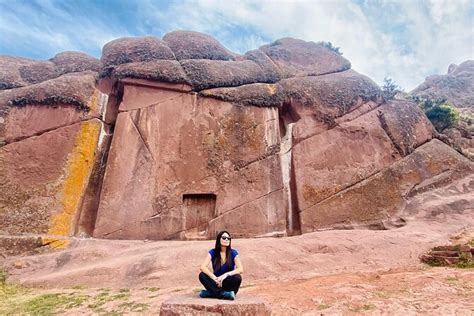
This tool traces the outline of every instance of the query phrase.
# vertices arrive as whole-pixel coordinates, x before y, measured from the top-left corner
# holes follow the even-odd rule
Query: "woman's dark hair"
[[[213,265],[215,269],[219,269],[221,266],[221,258],[220,254],[221,248],[221,238],[224,233],[226,233],[229,237],[231,236],[229,232],[225,231],[222,231],[217,234],[214,251],[214,260]],[[226,259],[225,263],[227,264],[230,269],[231,265],[231,241],[230,239],[229,244],[229,245],[226,250]]]

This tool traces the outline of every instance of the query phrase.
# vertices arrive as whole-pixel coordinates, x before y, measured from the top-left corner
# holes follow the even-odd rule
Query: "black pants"
[[[217,298],[222,298],[222,293],[225,291],[233,291],[236,295],[238,291],[242,280],[240,274],[229,276],[224,279],[222,283],[222,287],[218,287],[216,283],[207,275],[202,272],[199,275],[199,279],[203,286]]]

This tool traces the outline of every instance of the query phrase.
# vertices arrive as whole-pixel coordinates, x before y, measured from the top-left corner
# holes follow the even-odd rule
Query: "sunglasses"
[[[220,238],[223,240],[229,240],[230,242],[231,238],[231,237],[224,236]]]

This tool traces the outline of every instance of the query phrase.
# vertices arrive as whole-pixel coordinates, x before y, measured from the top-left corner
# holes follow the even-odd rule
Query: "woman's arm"
[[[230,276],[238,274],[242,274],[244,271],[242,263],[238,255],[234,258],[235,266],[234,270],[227,272],[223,275]]]
[[[217,278],[208,268],[209,264],[211,263],[211,259],[212,259],[210,254],[208,253],[205,259],[201,265],[200,268],[201,271],[207,275],[213,280],[216,281],[217,279]]]

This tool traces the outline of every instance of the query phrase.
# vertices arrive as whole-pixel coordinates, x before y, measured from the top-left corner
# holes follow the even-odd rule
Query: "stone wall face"
[[[344,192],[388,168],[405,156],[414,152],[421,145],[432,139],[432,126],[420,110],[413,104],[397,101],[392,101],[369,111],[353,119],[351,113],[345,115],[339,118],[340,123],[334,127],[306,139],[297,144],[293,148],[293,164],[296,176],[296,191],[300,215],[301,225],[304,233],[318,229],[347,226],[348,227],[379,222],[388,218],[388,212],[392,216],[396,216],[396,211],[387,211],[393,207],[388,204],[381,207],[376,211],[369,212],[370,216],[360,214],[356,207],[357,202],[362,204],[360,212],[368,212],[371,206],[371,199],[376,193],[372,195],[366,192],[355,201],[347,195],[343,195],[347,199],[336,199]],[[330,200],[332,205],[319,216],[317,214],[326,208]],[[391,189],[383,193],[387,198],[392,194]],[[395,206],[394,210],[401,210]],[[355,207],[350,207],[353,202]]]
[[[0,93],[0,235],[31,235],[33,245],[41,235],[42,242],[63,245],[63,240],[73,235],[117,239],[213,239],[219,230],[229,230],[234,237],[286,236],[325,229],[362,227],[384,229],[399,225],[405,206],[416,194],[474,174],[473,162],[432,137],[438,137],[422,110],[410,101],[384,101],[379,87],[369,78],[350,69],[350,62],[324,45],[288,38],[281,39],[242,55],[234,54],[208,35],[186,31],[175,31],[161,39],[154,37],[116,39],[104,46],[101,60],[76,52],[61,53],[48,61],[35,61],[0,55]],[[458,69],[462,75],[470,69],[468,63]]]
[[[350,187],[308,208],[301,213],[302,229],[303,233],[326,227],[341,228],[352,228],[360,226],[366,226],[381,229],[390,228],[394,219],[404,208],[408,200],[416,194],[466,176],[471,178],[474,171],[474,166],[468,159],[437,139],[434,139],[419,147],[414,152],[377,173]]]
[[[0,234],[14,235],[37,234],[49,236],[44,242],[61,244],[56,238],[70,236],[75,233],[75,224],[80,217],[82,202],[85,197],[85,190],[89,182],[91,173],[98,158],[105,152],[101,144],[104,132],[104,125],[101,120],[101,114],[107,97],[95,88],[95,77],[88,72],[67,78],[58,78],[47,84],[39,84],[3,92],[0,96],[0,106],[2,110],[2,129],[0,134],[4,145],[0,147]],[[82,87],[82,96],[76,100],[82,105],[66,103],[67,97],[57,104],[46,104],[44,97],[48,95],[50,85],[60,86],[67,83],[70,90],[63,90],[61,95],[66,96],[77,88]],[[25,99],[26,105],[16,105],[10,100],[16,100]],[[86,84],[91,89],[83,89]]]
[[[228,229],[243,237],[261,235],[275,232],[284,233],[286,228],[286,202],[281,175],[279,144],[278,110],[273,108],[243,107],[219,100],[201,97],[194,93],[165,89],[131,81],[125,85],[106,170],[94,236],[104,238],[192,239],[213,237],[217,230]]]

